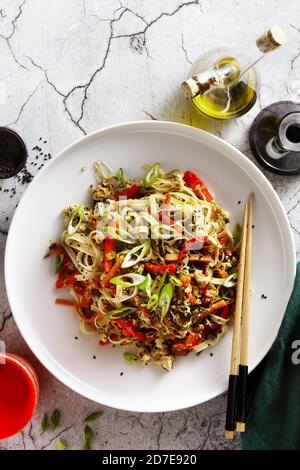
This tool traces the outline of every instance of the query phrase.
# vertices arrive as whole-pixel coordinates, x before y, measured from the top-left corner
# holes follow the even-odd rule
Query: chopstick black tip
[[[232,375],[232,373],[229,377],[228,390],[227,404],[226,419],[226,423],[225,427],[226,431],[234,431],[235,429],[235,417],[236,405],[237,385],[238,375]]]
[[[236,417],[236,421],[240,423],[245,423],[246,417],[246,400],[247,384],[248,370],[248,366],[244,365],[239,365],[239,372],[237,384],[237,400]]]

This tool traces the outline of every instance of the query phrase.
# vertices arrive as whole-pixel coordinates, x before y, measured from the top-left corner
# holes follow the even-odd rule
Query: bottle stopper
[[[276,25],[273,25],[262,35],[257,39],[256,43],[258,48],[264,53],[274,50],[281,46],[285,44],[286,40],[285,34],[283,32],[281,28]]]

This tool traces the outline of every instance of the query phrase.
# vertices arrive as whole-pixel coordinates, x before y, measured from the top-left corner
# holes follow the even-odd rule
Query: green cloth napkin
[[[249,412],[247,420],[246,432],[241,434],[243,450],[291,450],[300,449],[300,364],[294,364],[292,360],[292,353],[299,363],[300,354],[300,263],[298,263],[295,284],[278,336],[268,354],[261,364],[249,375],[249,384],[247,402]],[[297,349],[292,349],[292,343],[299,340]]]

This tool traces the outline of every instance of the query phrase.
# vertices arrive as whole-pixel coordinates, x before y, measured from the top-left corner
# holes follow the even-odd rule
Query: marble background
[[[0,181],[0,339],[5,340],[8,351],[22,354],[36,366],[41,383],[41,396],[37,413],[31,424],[16,436],[0,443],[0,449],[55,449],[58,436],[68,442],[70,448],[82,448],[82,420],[90,412],[100,408],[105,413],[94,426],[96,433],[94,448],[99,449],[235,449],[240,447],[238,438],[232,444],[223,440],[225,399],[224,395],[204,404],[180,412],[149,414],[123,412],[97,405],[79,396],[62,385],[41,366],[26,346],[16,327],[6,299],[3,272],[3,260],[6,237],[13,212],[29,181],[53,155],[81,136],[104,126],[128,120],[158,119],[182,122],[213,132],[242,150],[251,160],[248,141],[249,125],[261,108],[277,100],[300,99],[300,0],[193,0],[50,0],[0,0],[0,124],[17,130],[27,143],[29,154],[27,169],[16,178]],[[261,64],[262,90],[255,107],[245,117],[226,123],[209,122],[200,117],[180,95],[179,84],[186,76],[193,61],[207,49],[222,45],[240,45],[252,40],[274,21],[283,26],[288,36],[288,44]],[[282,177],[263,171],[275,188],[288,213],[298,249],[300,231],[299,200],[300,196],[299,177]],[[56,406],[62,413],[61,425],[56,433],[41,434],[40,422],[43,412],[51,413]]]

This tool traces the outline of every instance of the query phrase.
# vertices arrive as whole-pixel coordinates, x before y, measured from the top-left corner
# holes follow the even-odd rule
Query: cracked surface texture
[[[227,0],[226,6],[217,0],[121,0],[50,0],[0,0],[0,126],[8,125],[20,133],[27,144],[29,156],[26,170],[10,180],[0,180],[0,339],[5,341],[8,351],[18,353],[29,359],[36,367],[40,378],[41,394],[37,413],[32,422],[22,432],[0,444],[0,449],[55,449],[58,437],[69,444],[70,448],[82,448],[83,418],[91,412],[100,409],[105,413],[93,426],[96,433],[94,449],[209,449],[240,448],[238,438],[232,443],[225,442],[223,436],[226,395],[221,396],[207,403],[180,412],[149,414],[123,412],[97,405],[69,390],[49,374],[32,355],[18,332],[8,305],[4,287],[3,262],[6,236],[14,210],[29,181],[56,153],[81,136],[104,126],[124,121],[147,119],[172,120],[187,123],[214,133],[233,144],[253,160],[249,150],[248,135],[249,126],[260,109],[273,102],[288,99],[300,101],[300,5],[298,0],[265,0],[258,2],[243,0]],[[254,108],[244,117],[224,124],[220,122],[208,122],[201,118],[182,97],[179,91],[179,84],[187,75],[190,65],[202,52],[214,47],[227,44],[231,46],[253,39],[272,23],[281,24],[288,34],[288,44],[261,64],[262,87],[260,96]],[[284,177],[263,171],[275,188],[289,216],[298,249],[300,229],[299,204],[300,196],[299,177]],[[61,425],[56,432],[40,433],[40,421],[44,412],[50,413],[57,407],[62,411]]]

